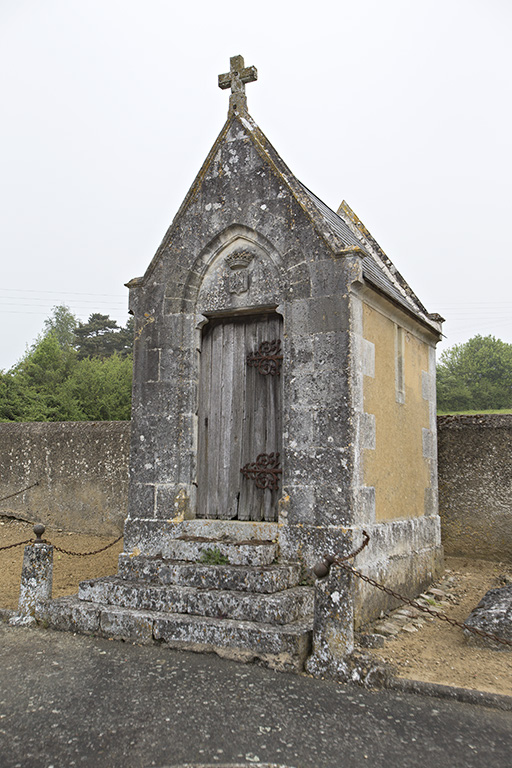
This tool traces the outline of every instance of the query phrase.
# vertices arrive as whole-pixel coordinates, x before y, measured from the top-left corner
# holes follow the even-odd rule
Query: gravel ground
[[[462,630],[421,613],[416,617],[405,617],[398,608],[383,620],[373,624],[369,631],[389,628],[390,635],[386,638],[384,647],[372,650],[373,654],[393,665],[399,677],[507,695],[512,695],[512,649],[497,650],[469,645],[465,641]],[[434,585],[428,601],[451,618],[463,622],[488,590],[512,582],[512,567],[505,564],[464,558],[447,558],[445,575]]]

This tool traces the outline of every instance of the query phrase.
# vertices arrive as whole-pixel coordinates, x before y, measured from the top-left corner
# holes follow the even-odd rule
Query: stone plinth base
[[[350,573],[336,566],[332,566],[329,575],[317,581],[315,587],[315,598],[313,640],[313,653],[306,663],[306,670],[312,675],[321,677],[325,676],[344,677],[347,673],[346,657],[351,653],[354,647],[354,619],[353,578]]]
[[[53,546],[46,544],[30,544],[25,547],[22,569],[18,610],[19,617],[36,617],[40,606],[51,600],[53,575]]]

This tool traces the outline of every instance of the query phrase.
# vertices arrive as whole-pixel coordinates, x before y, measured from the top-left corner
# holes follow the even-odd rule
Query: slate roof
[[[427,311],[399,273],[395,270],[394,280],[387,273],[386,267],[392,263],[372,238],[373,243],[368,242],[362,231],[357,236],[342,217],[331,209],[303,184],[300,184],[316,206],[323,217],[348,246],[353,245],[362,247],[366,252],[363,258],[363,274],[366,280],[379,290],[409,310],[426,315]],[[372,246],[377,248],[388,264],[380,264],[367,252]],[[399,286],[401,281],[404,286]]]
[[[440,334],[440,327],[428,314],[427,310],[369,232],[347,204],[343,203],[337,214],[331,209],[295,177],[273,146],[248,113],[238,118],[255,141],[255,144],[271,163],[291,190],[295,197],[312,219],[319,232],[332,247],[337,248],[341,245],[346,246],[357,246],[363,249],[363,277],[374,287],[426,323]]]

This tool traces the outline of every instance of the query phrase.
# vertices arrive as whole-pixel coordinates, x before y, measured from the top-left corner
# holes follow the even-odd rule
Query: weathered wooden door
[[[198,420],[198,517],[246,520],[277,520],[277,503],[281,487],[280,453],[281,449],[282,415],[281,337],[282,319],[275,314],[217,319],[210,321],[204,330],[202,338]]]

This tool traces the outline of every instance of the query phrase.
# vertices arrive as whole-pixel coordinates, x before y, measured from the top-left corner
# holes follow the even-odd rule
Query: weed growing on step
[[[200,564],[201,563],[212,565],[223,565],[229,563],[228,557],[222,554],[219,549],[215,548],[210,548],[203,551],[199,560]]]

